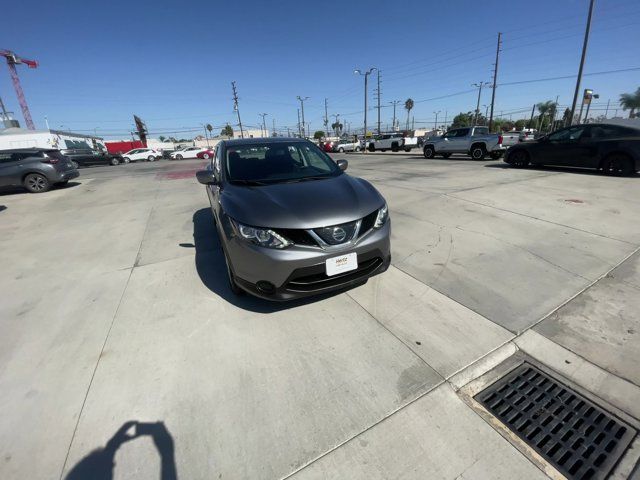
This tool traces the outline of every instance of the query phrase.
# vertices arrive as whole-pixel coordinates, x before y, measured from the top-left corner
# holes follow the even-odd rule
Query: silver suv
[[[390,264],[390,223],[386,201],[368,181],[345,174],[347,160],[334,161],[311,142],[298,139],[257,139],[224,140],[217,145],[214,157],[208,169],[197,172],[198,182],[205,184],[226,261],[228,279],[233,293],[247,292],[271,300],[287,300],[343,288],[362,283],[371,276],[384,272]]]

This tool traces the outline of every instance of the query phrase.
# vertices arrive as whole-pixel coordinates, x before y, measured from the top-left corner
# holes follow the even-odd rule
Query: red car
[[[213,158],[214,152],[215,151],[211,148],[206,149],[196,154],[197,158],[202,159],[208,159]]]
[[[323,144],[323,150],[326,152],[333,152],[334,150],[333,151],[336,142],[332,141],[328,141]]]

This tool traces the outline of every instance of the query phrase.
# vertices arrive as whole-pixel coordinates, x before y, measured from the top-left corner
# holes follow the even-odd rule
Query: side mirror
[[[211,170],[202,170],[196,172],[196,177],[199,183],[206,185],[214,185],[218,184],[218,182],[214,175],[214,172]]]
[[[348,166],[348,161],[343,159],[339,160],[336,161],[338,168],[343,171],[347,170]]]

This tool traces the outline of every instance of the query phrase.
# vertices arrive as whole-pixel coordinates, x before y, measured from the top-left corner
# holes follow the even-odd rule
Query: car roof
[[[223,140],[222,142],[227,146],[232,146],[237,145],[274,143],[286,143],[294,141],[298,142],[302,141],[304,142],[308,142],[308,140],[300,138],[294,137],[258,137],[256,138],[252,138]]]

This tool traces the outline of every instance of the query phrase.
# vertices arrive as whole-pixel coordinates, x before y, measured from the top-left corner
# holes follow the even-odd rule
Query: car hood
[[[224,212],[241,223],[258,227],[304,229],[340,224],[359,219],[383,206],[384,200],[380,193],[366,180],[344,174],[336,177],[293,183],[285,183],[251,187],[226,184],[221,193],[220,199]]]

